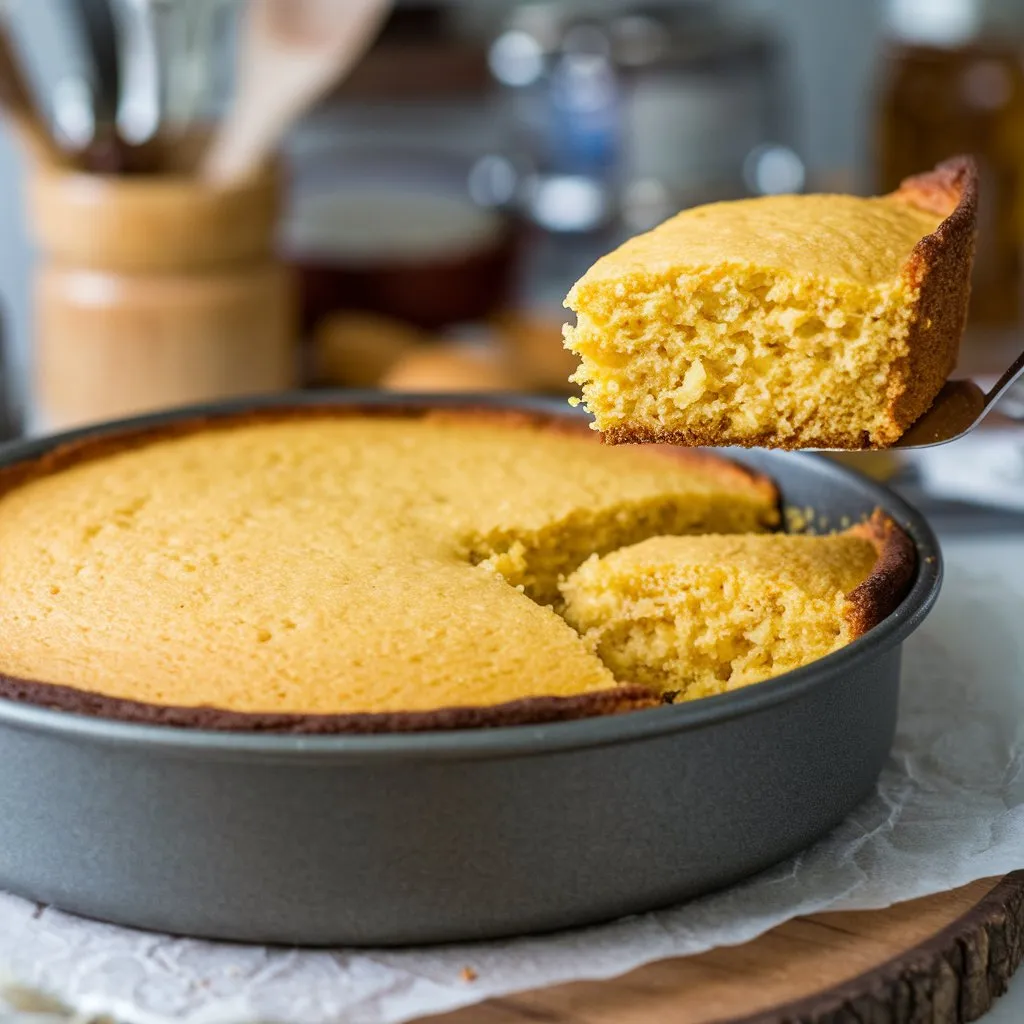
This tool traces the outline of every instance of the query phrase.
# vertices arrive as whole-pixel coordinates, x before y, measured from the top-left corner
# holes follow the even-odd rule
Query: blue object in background
[[[559,55],[550,73],[547,153],[550,171],[604,178],[614,174],[620,158],[622,136],[620,90],[616,71],[608,57],[599,53],[570,51]]]

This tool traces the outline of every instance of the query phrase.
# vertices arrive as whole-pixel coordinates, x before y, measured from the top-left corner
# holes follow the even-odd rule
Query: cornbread
[[[524,413],[377,411],[278,413],[84,441],[0,472],[0,695],[135,720],[226,728],[320,731],[494,724],[615,711],[657,702],[657,694],[618,680],[550,605],[559,600],[558,581],[587,558],[664,533],[760,531],[778,524],[777,495],[771,482],[715,457],[660,448],[618,449],[601,446],[586,427]]]
[[[571,290],[565,304],[576,313],[576,325],[565,328],[566,346],[582,360],[574,377],[597,428],[608,442],[662,441],[677,444],[859,449],[889,447],[926,411],[954,367],[966,316],[977,213],[977,174],[972,160],[959,158],[905,182],[894,194],[873,198],[832,195],[777,196],[708,205],[687,210],[599,260]]]
[[[537,314],[524,311],[510,311],[493,318],[500,342],[506,350],[519,375],[531,390],[569,395],[572,389],[568,378],[576,371],[577,359],[562,345],[562,320],[546,314]]]
[[[914,551],[907,536],[878,512],[870,521],[838,534],[822,536],[777,534],[734,536],[656,537],[583,563],[562,585],[566,619],[577,628],[616,677],[666,692],[679,701],[723,693],[781,674],[829,654],[859,636],[892,610],[901,598],[914,570]]]
[[[436,343],[409,351],[397,360],[382,377],[379,383],[382,389],[403,392],[433,393],[507,391],[522,391],[524,382],[506,352],[496,347],[471,346],[450,341]]]
[[[375,387],[386,372],[406,353],[429,342],[430,336],[403,322],[369,313],[349,311],[332,313],[317,324],[311,339],[311,375],[316,384],[360,388]]]

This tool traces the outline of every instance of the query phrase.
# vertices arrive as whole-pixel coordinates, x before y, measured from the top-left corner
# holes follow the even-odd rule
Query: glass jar
[[[1024,5],[993,0],[890,0],[888,7],[889,43],[877,113],[878,173],[880,188],[895,189],[903,178],[925,170],[957,153],[972,153],[978,161],[981,177],[981,203],[970,320],[972,327],[1000,329],[1017,327],[1021,318],[1022,242],[1024,238],[1024,73],[1020,41],[1024,31]]]

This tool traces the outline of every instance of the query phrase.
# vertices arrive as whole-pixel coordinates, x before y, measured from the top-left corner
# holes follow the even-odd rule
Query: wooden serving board
[[[434,1024],[648,1024],[960,1024],[986,1013],[1024,957],[1024,871],[998,879],[983,880],[954,891],[876,911],[831,913],[796,919],[741,947],[720,948],[702,955],[657,962],[610,981],[567,984],[489,1001],[430,1020]]]

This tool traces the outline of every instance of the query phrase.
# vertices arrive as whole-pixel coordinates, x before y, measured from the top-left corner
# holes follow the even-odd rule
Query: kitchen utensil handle
[[[201,174],[209,181],[219,184],[236,182],[256,170],[278,143],[292,121],[351,67],[366,49],[389,8],[390,0],[250,0],[238,93],[234,108],[218,131],[202,163]]]
[[[151,0],[119,0],[117,20],[122,38],[120,79],[121,95],[117,111],[117,122],[120,133],[126,141],[138,145],[150,140],[159,129],[161,111],[160,62]]]
[[[66,155],[53,137],[32,93],[9,31],[8,26],[1,20],[4,13],[0,8],[0,108],[16,133],[22,145],[37,162],[59,166],[67,163]]]

